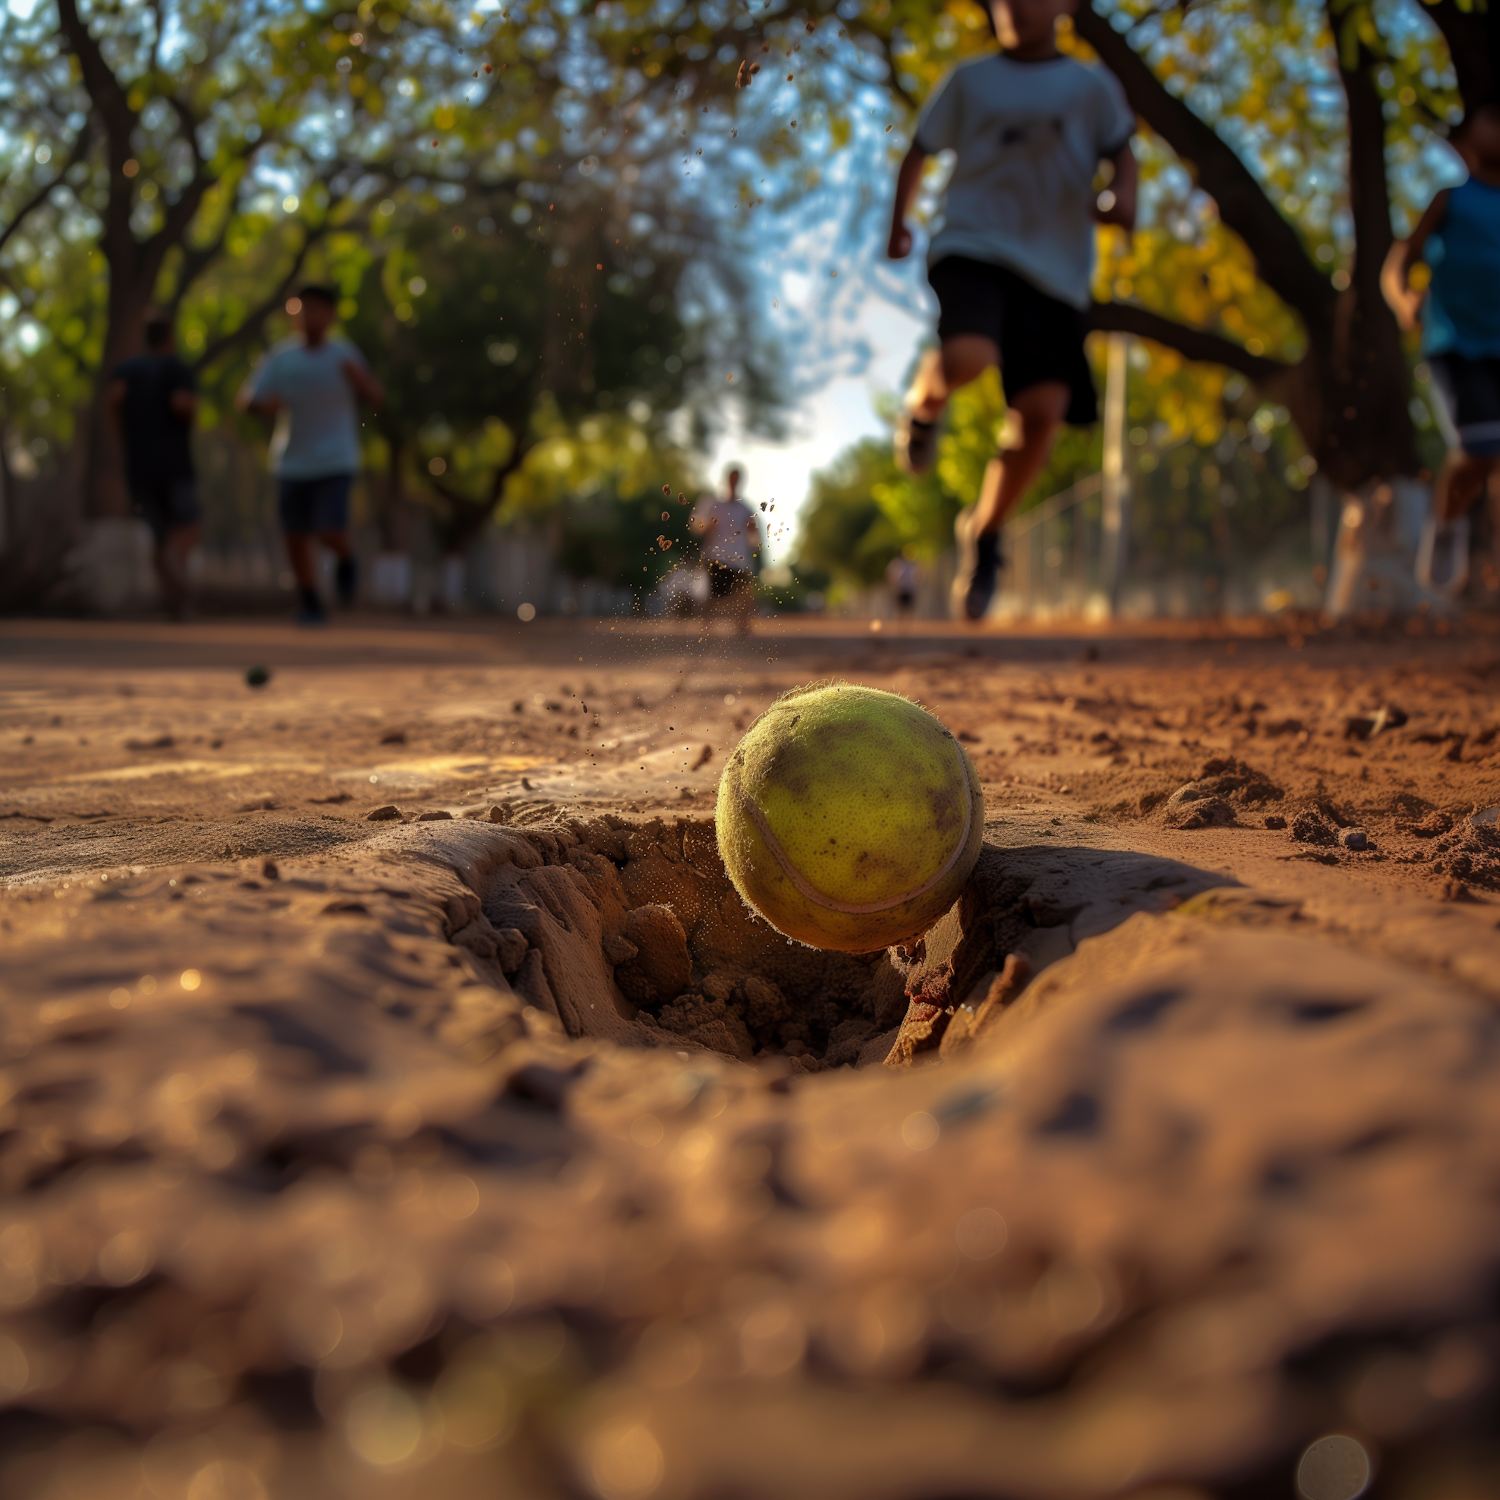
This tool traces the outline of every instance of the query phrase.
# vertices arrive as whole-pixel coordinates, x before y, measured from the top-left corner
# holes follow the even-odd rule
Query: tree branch
[[[223,248],[232,216],[226,215],[224,223],[215,239],[208,244],[195,249],[184,247],[182,260],[178,270],[172,297],[167,311],[174,319],[185,295],[192,285],[217,258]]]
[[[77,58],[85,87],[104,124],[109,175],[104,238],[118,264],[129,254],[134,242],[129,227],[131,197],[128,179],[123,177],[123,168],[130,155],[130,140],[138,117],[78,10],[76,0],[57,0],[60,26],[71,50]]]
[[[1174,349],[1189,360],[1222,365],[1234,369],[1256,383],[1266,385],[1291,374],[1296,367],[1288,363],[1251,354],[1241,346],[1210,331],[1193,328],[1137,305],[1114,302],[1101,303],[1095,302],[1086,315],[1088,326],[1097,331],[1125,333],[1148,339]]]
[[[1148,126],[1170,144],[1179,157],[1196,168],[1199,185],[1215,199],[1221,219],[1242,238],[1254,257],[1260,277],[1309,322],[1324,323],[1331,316],[1335,294],[1327,277],[1313,264],[1295,230],[1272,205],[1261,186],[1231,147],[1185,103],[1167,90],[1146,62],[1111,24],[1086,4],[1074,16],[1077,30],[1120,81],[1133,108]]]
[[[920,108],[920,104],[910,92],[900,83],[900,70],[892,50],[890,37],[881,33],[871,32],[878,42],[888,67],[890,86],[915,114]]]
[[[1466,109],[1489,96],[1500,77],[1500,8],[1492,3],[1486,15],[1477,8],[1461,10],[1455,0],[1429,1],[1423,8],[1445,37],[1457,80],[1459,92]]]
[[[259,331],[268,317],[285,302],[287,294],[298,275],[312,246],[321,239],[327,228],[326,222],[322,228],[308,231],[288,270],[275,291],[268,295],[244,320],[237,329],[212,341],[191,367],[195,373],[206,368],[212,363]]]
[[[32,212],[47,200],[54,188],[64,181],[68,172],[85,156],[92,143],[92,121],[90,118],[79,132],[68,158],[51,181],[41,188],[18,209],[10,224],[0,231],[0,250],[4,246],[28,216]]]
[[[1350,207],[1355,233],[1356,253],[1353,276],[1359,299],[1375,306],[1383,304],[1379,283],[1380,271],[1393,239],[1385,157],[1386,127],[1381,100],[1370,75],[1375,60],[1361,43],[1354,68],[1346,71],[1341,58],[1339,71],[1346,98],[1349,139],[1349,177]]]

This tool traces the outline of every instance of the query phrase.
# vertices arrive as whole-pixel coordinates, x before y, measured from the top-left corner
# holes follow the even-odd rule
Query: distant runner
[[[709,572],[709,612],[725,613],[735,620],[738,633],[749,634],[755,601],[754,559],[761,541],[755,514],[737,497],[742,474],[738,467],[730,467],[726,474],[727,497],[719,498],[705,494],[696,505],[689,522],[691,531],[701,538],[701,551]]]
[[[1449,138],[1470,172],[1463,184],[1437,193],[1408,239],[1393,244],[1382,271],[1382,290],[1403,328],[1415,327],[1425,294],[1409,285],[1412,263],[1425,258],[1431,266],[1421,347],[1459,443],[1445,461],[1434,485],[1433,514],[1426,526],[1418,556],[1417,580],[1440,594],[1456,600],[1468,580],[1469,510],[1500,470],[1500,102],[1485,102],[1471,109]]]
[[[186,561],[200,536],[200,516],[190,438],[196,406],[193,375],[175,354],[171,322],[156,317],[145,324],[146,351],[116,366],[105,400],[118,426],[125,455],[126,478],[133,513],[148,524],[154,541],[153,558],[167,612],[175,620],[187,617],[191,600]]]
[[[356,570],[348,526],[350,488],[360,465],[361,451],[357,397],[378,409],[384,402],[383,386],[370,372],[361,352],[344,339],[328,335],[336,320],[337,294],[332,288],[313,284],[302,288],[293,311],[301,331],[275,346],[239,393],[239,409],[278,423],[271,447],[272,467],[278,479],[278,513],[299,592],[298,623],[323,624],[327,616],[316,586],[316,542],[320,542],[337,556],[336,583],[339,603],[347,608],[355,598]]]

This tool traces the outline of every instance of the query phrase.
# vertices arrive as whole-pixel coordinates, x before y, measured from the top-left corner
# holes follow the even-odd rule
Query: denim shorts
[[[1471,359],[1450,350],[1428,358],[1433,381],[1457,432],[1463,452],[1472,457],[1500,457],[1500,358]]]
[[[960,256],[946,256],[931,266],[927,277],[939,303],[938,338],[942,340],[964,335],[980,335],[993,341],[999,348],[1001,381],[1008,401],[1035,384],[1057,381],[1067,386],[1070,398],[1065,420],[1068,425],[1089,426],[1098,420],[1097,396],[1084,346],[1086,328],[1082,312],[1045,293],[1010,269]]]
[[[202,518],[194,480],[190,475],[168,480],[151,481],[131,479],[129,487],[132,514],[146,521],[158,546],[174,530],[197,525]]]
[[[278,511],[281,528],[287,533],[313,533],[348,529],[349,499],[353,476],[346,473],[307,479],[281,478],[278,485]]]

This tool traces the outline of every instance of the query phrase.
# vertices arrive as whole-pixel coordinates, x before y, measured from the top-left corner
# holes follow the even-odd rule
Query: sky
[[[931,324],[890,303],[869,284],[858,289],[866,292],[853,326],[866,352],[856,372],[834,374],[789,411],[786,436],[778,442],[733,429],[720,435],[708,464],[708,477],[718,479],[727,463],[739,462],[746,474],[745,497],[753,503],[775,500],[779,506],[789,503],[800,510],[813,472],[828,465],[842,450],[866,435],[889,433],[876,411],[879,397],[899,394],[921,340],[928,334]],[[791,525],[770,539],[771,561],[785,561],[791,553],[796,528]]]

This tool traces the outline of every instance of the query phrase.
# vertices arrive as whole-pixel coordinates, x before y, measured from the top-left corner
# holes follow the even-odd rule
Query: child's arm
[[[920,182],[927,155],[914,144],[908,151],[898,170],[891,231],[888,246],[888,256],[894,260],[903,259],[912,249],[912,236],[905,224],[907,214]]]
[[[1380,282],[1382,292],[1403,331],[1415,327],[1425,293],[1411,288],[1409,278],[1411,263],[1420,259],[1427,240],[1440,224],[1445,214],[1449,196],[1449,190],[1443,190],[1434,197],[1409,237],[1393,243],[1382,268]]]
[[[1136,218],[1138,174],[1137,164],[1128,140],[1124,146],[1110,157],[1114,170],[1110,185],[1100,196],[1096,204],[1094,217],[1098,223],[1122,225],[1128,232],[1133,230]]]

